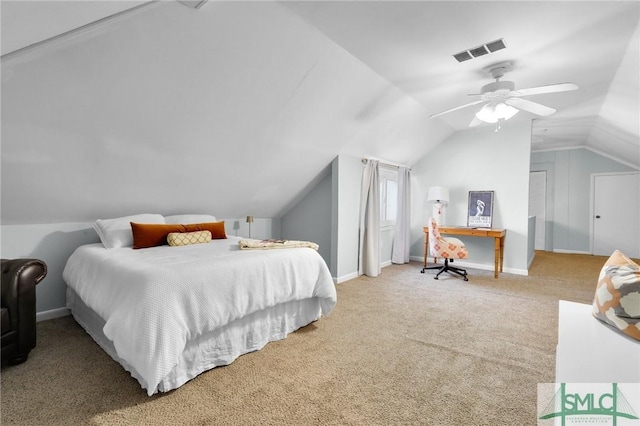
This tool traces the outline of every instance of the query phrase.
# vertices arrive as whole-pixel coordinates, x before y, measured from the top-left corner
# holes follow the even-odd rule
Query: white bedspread
[[[142,378],[142,385],[150,395],[156,392],[159,382],[173,369],[188,340],[226,325],[235,320],[250,314],[288,301],[319,298],[323,315],[327,315],[336,304],[336,289],[325,262],[315,250],[309,248],[245,251],[238,249],[238,238],[230,237],[225,240],[214,240],[210,243],[176,247],[165,246],[136,250],[129,248],[106,249],[100,244],[92,244],[79,247],[69,258],[62,277],[84,302],[105,320],[104,334],[112,341],[119,356],[133,367]]]

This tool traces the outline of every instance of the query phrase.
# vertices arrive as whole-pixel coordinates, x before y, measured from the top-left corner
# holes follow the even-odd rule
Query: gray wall
[[[530,171],[547,171],[547,186],[546,233],[545,250],[552,251],[586,253],[590,253],[590,216],[591,174],[595,173],[637,171],[628,166],[584,148],[536,152],[531,154]]]
[[[329,266],[331,263],[331,202],[332,196],[331,192],[332,176],[329,172],[298,204],[281,218],[281,238],[285,239],[296,240],[313,241],[319,245],[318,252]]]
[[[358,276],[358,238],[360,191],[362,168],[361,158],[341,154],[333,160],[328,174],[280,219],[283,238],[312,240],[320,245],[319,252],[326,262],[335,281],[339,283]]]

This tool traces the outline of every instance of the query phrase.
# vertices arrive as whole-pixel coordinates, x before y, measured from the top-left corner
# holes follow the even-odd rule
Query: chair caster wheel
[[[423,275],[425,272],[424,269],[420,271]]]
[[[436,280],[440,279],[436,276],[436,277],[433,278]]]

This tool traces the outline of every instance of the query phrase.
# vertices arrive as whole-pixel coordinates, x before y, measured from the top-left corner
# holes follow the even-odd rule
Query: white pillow
[[[209,223],[217,221],[215,216],[203,214],[186,214],[182,215],[165,216],[165,222],[168,224],[188,224]]]
[[[157,214],[140,214],[104,220],[98,219],[93,226],[105,248],[133,247],[133,236],[130,222],[149,224],[161,224],[165,223],[164,216]]]

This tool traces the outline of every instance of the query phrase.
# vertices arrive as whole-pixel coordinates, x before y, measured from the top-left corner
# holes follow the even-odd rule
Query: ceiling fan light
[[[511,118],[516,114],[517,114],[519,110],[512,106],[504,103],[499,103],[496,107],[495,111],[498,118],[503,118],[501,119],[507,120]]]
[[[514,116],[519,110],[515,108],[502,102],[496,104],[490,103],[484,106],[476,113],[476,117],[480,120],[486,123],[496,123],[500,120],[507,120]]]
[[[476,114],[476,118],[486,123],[496,123],[498,119],[495,115],[495,107],[491,104],[485,104]]]

